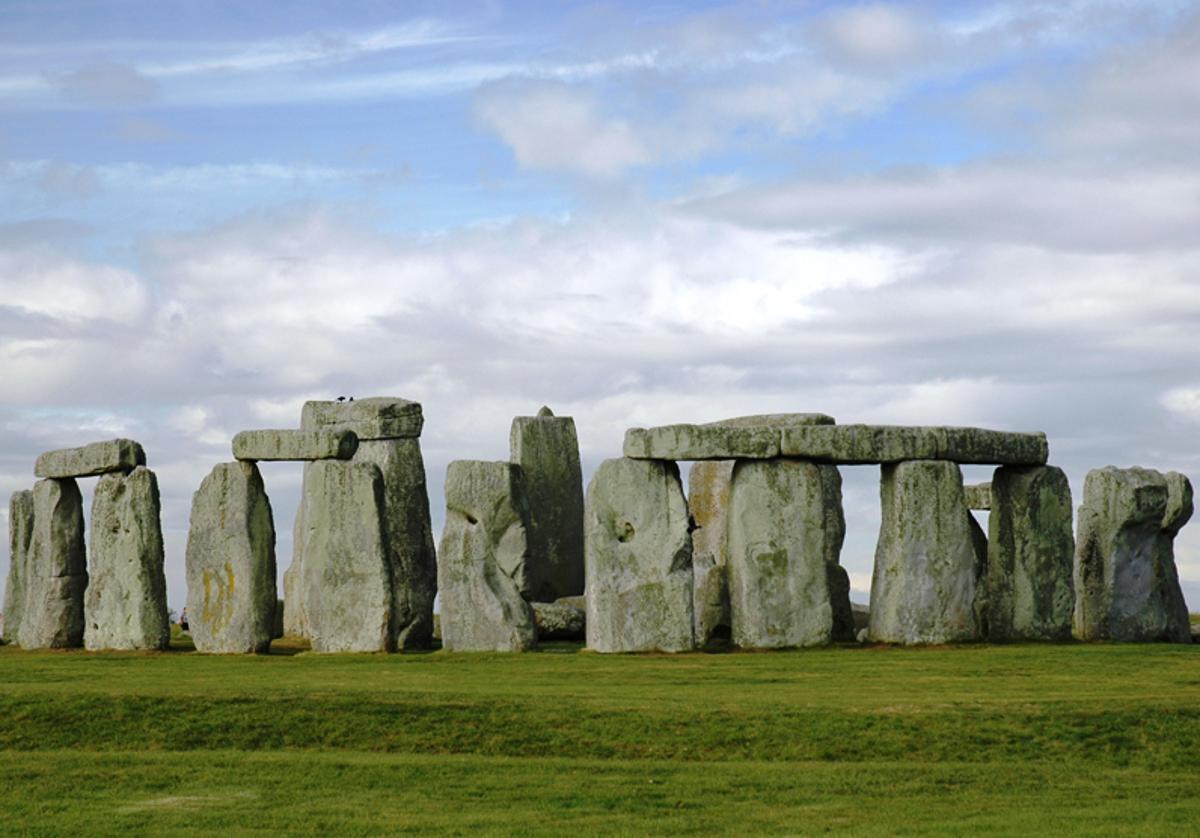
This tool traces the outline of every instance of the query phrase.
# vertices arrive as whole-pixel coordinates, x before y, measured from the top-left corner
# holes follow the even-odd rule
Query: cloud
[[[61,95],[68,101],[77,104],[108,106],[122,106],[139,105],[152,102],[159,97],[159,87],[156,81],[132,66],[115,62],[98,62],[52,77]]]
[[[94,320],[127,326],[138,322],[149,308],[149,292],[141,280],[135,273],[112,266],[91,264],[65,256],[48,247],[40,246],[0,252],[0,308],[8,308],[69,324],[83,324]]]
[[[1176,417],[1192,422],[1200,422],[1200,386],[1172,388],[1164,393],[1161,399],[1162,405]]]
[[[836,62],[853,66],[884,69],[910,63],[931,49],[931,33],[934,27],[931,22],[919,20],[911,10],[897,5],[881,4],[865,4],[837,10],[818,20],[813,27],[820,46]]]
[[[56,199],[84,199],[93,197],[101,191],[102,187],[95,168],[84,165],[76,165],[60,161],[48,161],[40,165],[35,182],[43,192]]]

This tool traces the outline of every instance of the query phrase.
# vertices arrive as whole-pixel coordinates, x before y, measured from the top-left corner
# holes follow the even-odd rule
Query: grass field
[[[1063,644],[912,649],[843,647],[809,651],[665,656],[599,656],[564,645],[525,655],[414,654],[385,656],[327,656],[281,653],[258,657],[204,657],[178,650],[160,654],[0,651],[0,831],[6,834],[225,833],[383,834],[400,832],[507,833],[948,833],[1190,834],[1200,823],[1200,646]]]

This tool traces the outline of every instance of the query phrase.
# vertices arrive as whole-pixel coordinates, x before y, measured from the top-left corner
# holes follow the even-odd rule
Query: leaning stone
[[[197,651],[208,653],[259,653],[267,651],[272,640],[276,594],[275,532],[270,504],[257,465],[245,462],[220,463],[205,477],[193,498],[186,556],[188,626]]]
[[[25,595],[17,641],[22,648],[67,648],[82,646],[84,630],[83,602],[88,580],[84,539],[84,521],[81,495],[74,479],[40,479],[33,489],[33,527],[29,542],[26,570]]]
[[[1060,468],[1046,466],[1006,467],[996,469],[992,485],[992,508],[989,518],[988,559],[988,638],[993,641],[1018,640],[1064,640],[1070,638],[1074,596],[1072,577],[1074,546],[1071,494],[1067,477]]]
[[[940,460],[971,464],[1043,465],[1048,457],[1048,444],[1043,433],[1013,433],[974,428],[889,426],[877,425],[818,425],[786,428],[782,432],[781,455],[823,462],[853,464],[885,464],[916,460]]]
[[[520,466],[524,474],[529,506],[529,584],[533,599],[550,602],[561,597],[582,594],[584,586],[583,541],[583,489],[578,442],[574,421],[571,417],[539,416],[513,418],[510,434],[511,461]]]
[[[991,509],[992,497],[992,482],[984,482],[984,483],[965,485],[964,488],[965,496],[968,509],[982,511],[988,511]]]
[[[84,610],[85,622],[84,645],[88,650],[159,650],[168,648],[170,634],[164,567],[164,553],[160,519],[160,497],[155,473],[140,465],[128,474],[112,473],[102,476],[96,486],[91,515],[90,570]]]
[[[235,459],[250,461],[308,461],[326,459],[351,459],[358,446],[358,438],[351,430],[288,430],[256,430],[239,432],[233,439],[232,448]]]
[[[302,501],[305,529],[301,570],[303,605],[311,647],[315,652],[366,652],[391,651],[394,647],[392,574],[384,539],[384,482],[378,466],[368,462],[324,460],[311,463]]]
[[[307,429],[343,429],[353,431],[360,441],[382,439],[415,438],[420,436],[423,425],[422,407],[419,403],[403,399],[390,397],[374,397],[348,401],[307,401],[303,407],[301,427]]]
[[[9,511],[10,562],[3,604],[3,629],[0,635],[0,642],[13,644],[17,642],[28,585],[31,540],[34,527],[34,507],[33,492],[27,489],[12,493]]]
[[[733,470],[728,530],[729,581],[733,643],[744,648],[772,648],[823,645],[833,640],[835,593],[844,632],[849,614],[849,582],[828,568],[835,565],[845,531],[829,524],[841,516],[828,514],[831,506],[841,507],[840,479],[830,481],[823,471],[832,467],[794,460],[738,461]]]
[[[586,608],[569,598],[547,603],[533,601],[532,606],[539,642],[545,640],[574,641],[583,642],[586,638]]]
[[[533,648],[537,641],[534,613],[528,602],[529,591],[527,526],[528,509],[521,467],[508,462],[456,461],[449,463],[445,486],[447,507],[446,520],[438,553],[438,580],[443,648],[452,651],[485,651],[516,652]]]
[[[94,476],[110,472],[131,470],[135,467],[146,463],[145,453],[141,445],[135,441],[127,439],[116,439],[69,449],[56,450],[40,454],[35,465],[35,476],[42,478],[65,478]]]
[[[731,637],[731,624],[728,579],[727,524],[734,460],[718,460],[697,462],[692,465],[689,475],[688,505],[693,524],[693,603],[696,643],[702,646],[715,639]]]
[[[622,458],[606,460],[597,469],[588,488],[585,511],[587,627],[588,647],[598,652],[683,651],[694,648],[692,553],[688,511],[677,466],[671,462]]]
[[[976,599],[978,555],[965,502],[960,468],[954,463],[943,461],[914,461],[887,465],[882,469],[881,490],[882,509],[880,534],[875,558],[870,607],[870,639],[877,641],[905,644],[932,644],[975,640],[980,637]]]
[[[1074,633],[1079,639],[1093,640],[1189,642],[1190,638],[1189,617],[1175,567],[1173,543],[1182,516],[1184,488],[1183,484],[1154,470],[1139,468],[1119,469],[1111,466],[1089,472],[1085,481],[1083,502],[1079,508],[1074,571],[1075,590]],[[1180,500],[1173,502],[1171,480],[1176,481]]]

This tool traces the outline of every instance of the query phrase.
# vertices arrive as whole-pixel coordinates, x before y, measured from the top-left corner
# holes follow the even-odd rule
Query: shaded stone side
[[[573,418],[541,414],[533,417],[517,417],[513,419],[510,434],[511,461],[520,466],[524,473],[529,505],[529,579],[534,600],[550,602],[562,597],[582,594],[584,587],[583,538],[583,484],[576,427]]]
[[[834,610],[832,580],[841,599],[836,609],[843,625],[849,612],[848,577],[844,589],[831,565],[836,565],[845,530],[841,512],[840,476],[833,480],[827,471],[836,475],[836,468],[791,460],[743,461],[738,461],[733,470],[728,527],[728,567],[733,642],[744,648],[770,648],[823,645],[833,640]]]
[[[423,427],[423,416],[421,403],[393,397],[372,397],[346,401],[307,401],[302,409],[301,427],[305,429],[336,429],[353,431],[359,440],[414,438],[420,437]]]
[[[17,642],[27,592],[31,541],[34,524],[34,510],[33,491],[20,489],[11,496],[9,510],[10,563],[3,603],[3,632],[0,636],[0,642],[11,644]]]
[[[88,583],[84,537],[84,521],[81,495],[74,478],[39,480],[33,488],[33,527],[29,543],[26,575],[25,596],[17,642],[24,649],[81,647],[84,631],[84,593]]]
[[[446,521],[439,549],[438,571],[443,649],[451,651],[523,651],[536,646],[535,616],[529,602],[528,509],[521,467],[508,462],[457,461],[449,463],[446,480]]]
[[[1073,567],[1074,545],[1071,493],[1066,475],[1059,467],[1002,467],[996,470],[991,486],[991,507],[988,544],[988,638],[993,641],[1016,640],[1062,640],[1070,638],[1074,602]]]
[[[1188,612],[1179,584],[1173,553],[1173,538],[1186,519],[1184,495],[1190,495],[1190,485],[1184,486],[1186,478],[1142,468],[1119,469],[1111,466],[1089,472],[1085,480],[1083,501],[1079,509],[1074,571],[1076,595],[1073,632],[1079,639],[1098,640],[1191,642]],[[1179,500],[1172,504],[1172,481]]]
[[[368,462],[324,460],[311,463],[302,503],[304,526],[301,587],[307,630],[314,652],[365,652],[390,651],[394,648],[392,574],[384,540],[383,517],[383,480],[378,467]]]
[[[696,462],[692,465],[689,475],[688,505],[693,524],[692,540],[693,550],[693,600],[696,644],[703,645],[715,639],[729,639],[732,635],[728,579],[727,525],[734,460],[717,460]]]
[[[692,553],[689,515],[677,466],[672,462],[623,458],[606,460],[596,471],[587,490],[585,506],[585,542],[588,647],[598,652],[683,651],[694,648]]]
[[[188,627],[197,651],[208,653],[260,653],[268,650],[272,638],[276,598],[275,533],[271,508],[257,465],[245,462],[219,463],[204,479],[193,498],[186,556]]]
[[[110,472],[131,470],[138,465],[145,465],[146,459],[143,447],[134,440],[120,438],[69,449],[62,449],[43,453],[37,459],[35,465],[35,475],[40,478],[65,478],[94,476]]]
[[[980,627],[976,601],[978,553],[965,501],[960,468],[953,462],[928,460],[904,462],[883,466],[881,484],[881,528],[875,559],[871,593],[869,637],[876,641],[906,644],[933,644],[980,639]]]
[[[91,540],[89,581],[85,598],[85,623],[84,644],[87,649],[147,650],[167,648],[170,634],[164,568],[164,552],[160,518],[160,496],[155,474],[142,465],[127,474],[112,473],[102,476],[97,483],[91,511]]]

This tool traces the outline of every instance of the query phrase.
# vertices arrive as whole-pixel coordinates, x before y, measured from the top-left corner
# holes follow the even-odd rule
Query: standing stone
[[[685,651],[694,648],[692,553],[689,516],[677,466],[673,461],[622,459],[607,459],[596,471],[588,488],[585,511],[585,550],[588,647],[598,652]]]
[[[219,463],[203,481],[193,498],[186,556],[188,626],[197,651],[211,653],[260,653],[269,650],[276,602],[275,532],[270,504],[257,465],[247,462]]]
[[[1024,467],[1005,466],[996,470],[991,486],[987,569],[988,575],[988,637],[991,641],[1018,640],[1064,640],[1070,638],[1074,596],[1072,577],[1074,546],[1071,495],[1067,477],[1060,468],[1046,466]]]
[[[840,476],[832,481],[824,471],[837,475],[836,468],[795,460],[739,460],[733,470],[728,529],[728,560],[733,642],[744,648],[774,648],[825,645],[833,639],[834,620],[833,587],[841,588],[839,577],[829,571],[829,565],[836,565],[844,533],[841,505]],[[837,591],[839,614],[849,614],[849,585]]]
[[[304,520],[304,511],[305,505],[302,500],[298,507],[293,526],[293,543],[292,562],[283,575],[284,599],[286,604],[283,620],[284,635],[300,638],[308,638],[307,622],[304,613],[304,599],[302,591],[304,539],[307,531]],[[312,464],[304,463],[301,495],[302,499],[310,484],[309,470]]]
[[[316,652],[367,652],[390,651],[394,648],[392,576],[384,541],[383,518],[383,480],[378,467],[368,462],[327,460],[311,463],[302,501],[305,529],[301,572],[304,612],[312,648]]]
[[[75,479],[50,479],[38,480],[33,490],[33,526],[29,544],[26,571],[25,595],[17,641],[22,648],[68,648],[82,645],[84,630],[83,600],[88,581],[84,540],[84,521],[81,496]]]
[[[1,642],[11,644],[17,642],[27,591],[28,583],[31,540],[34,526],[34,508],[33,491],[22,490],[13,493],[10,500],[9,523],[10,549],[10,564],[3,604],[3,633],[0,637]]]
[[[730,611],[728,576],[727,524],[734,460],[711,460],[692,463],[689,475],[688,505],[693,524],[693,604],[696,643],[702,646],[714,640],[731,638],[732,626]]]
[[[441,600],[441,628],[443,648],[450,651],[523,651],[535,647],[537,636],[533,611],[529,603],[529,557],[527,536],[529,515],[521,467],[507,462],[456,461],[449,463],[446,480],[447,516],[440,546],[438,583]]]
[[[965,501],[961,472],[955,462],[924,460],[900,462],[883,466],[881,484],[882,516],[871,590],[870,638],[875,641],[908,644],[931,644],[976,640],[981,636],[976,607],[977,564],[978,556]]]
[[[1083,502],[1079,509],[1074,579],[1077,596],[1074,615],[1074,634],[1081,639],[1093,640],[1190,642],[1189,615],[1178,581],[1173,549],[1173,538],[1191,514],[1191,488],[1185,476],[1140,468],[1119,469],[1111,466],[1089,472],[1085,481]]]
[[[138,650],[167,648],[170,635],[164,568],[164,553],[160,519],[160,497],[155,474],[142,465],[127,474],[110,473],[99,478],[93,500],[91,519],[91,546],[89,582],[85,598],[85,647],[92,650],[109,649]]]
[[[555,417],[545,406],[536,417],[514,417],[510,434],[511,461],[522,468],[529,504],[529,582],[533,600],[549,602],[562,597],[582,594],[584,587],[583,536],[583,489],[578,442],[574,420],[570,417]]]

